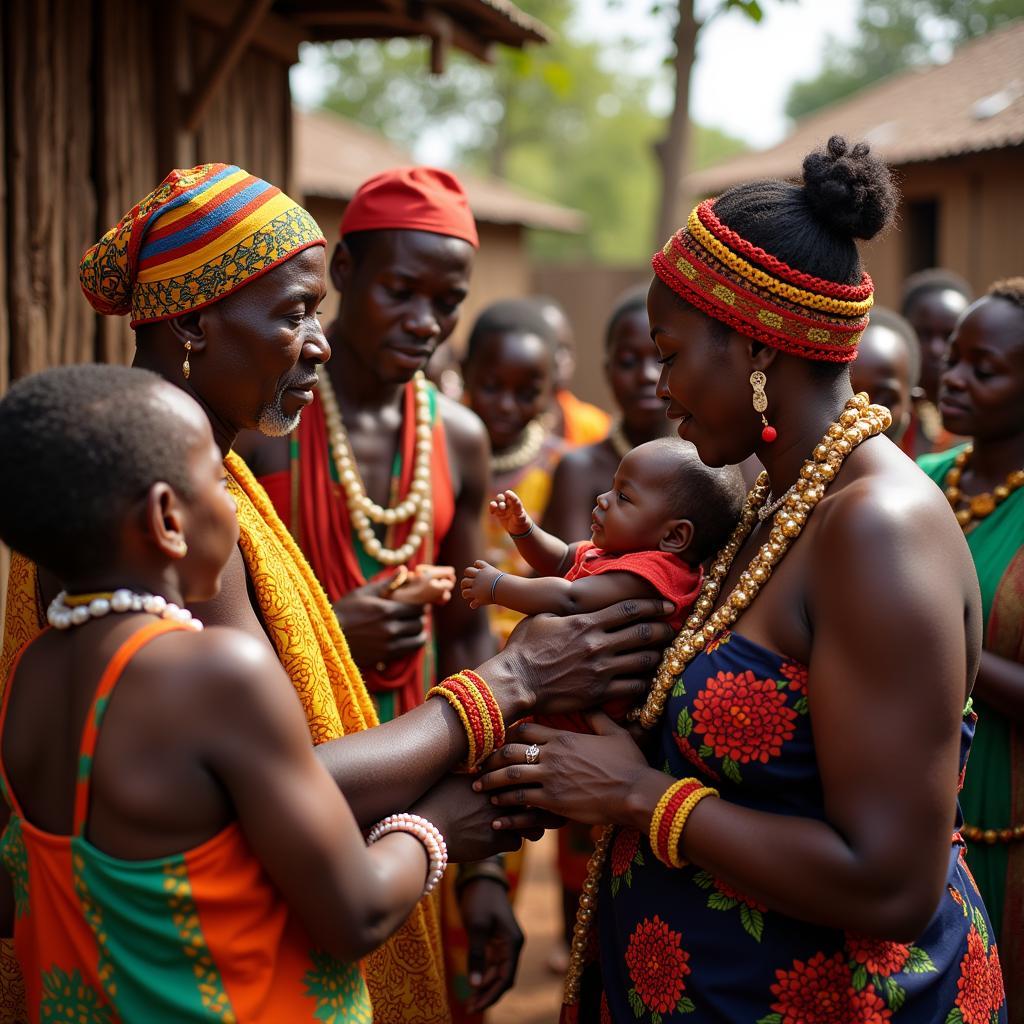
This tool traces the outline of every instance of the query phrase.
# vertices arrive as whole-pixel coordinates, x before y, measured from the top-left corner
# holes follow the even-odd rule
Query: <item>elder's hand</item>
[[[463,863],[482,860],[495,854],[517,850],[525,839],[538,839],[551,819],[546,812],[507,805],[500,810],[490,803],[486,794],[473,790],[471,776],[455,774],[445,777],[431,788],[411,810],[433,822],[445,838],[450,861]],[[497,818],[505,818],[502,825],[495,824]]]
[[[496,694],[507,722],[532,714],[585,710],[619,698],[638,705],[646,695],[662,653],[674,634],[670,626],[660,620],[674,609],[670,603],[657,599],[626,600],[597,612],[561,617],[546,614],[529,617],[518,623],[502,652],[477,669]]]
[[[651,768],[631,735],[600,711],[588,716],[595,735],[564,732],[532,723],[525,723],[510,731],[509,741],[488,759],[474,788],[491,795],[492,804],[501,808],[525,805],[546,810],[573,820],[592,825],[618,824],[633,827],[646,827],[642,818],[638,821],[633,799],[640,789],[652,788],[663,790],[667,784],[664,774]]]

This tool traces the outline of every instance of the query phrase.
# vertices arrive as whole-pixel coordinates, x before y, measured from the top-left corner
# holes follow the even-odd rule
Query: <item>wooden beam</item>
[[[428,10],[425,14],[423,20],[429,31],[429,36],[431,44],[430,53],[430,72],[434,75],[440,75],[444,72],[448,52],[452,42],[454,26],[447,16],[436,10]]]
[[[272,6],[273,0],[251,0],[248,4],[242,2],[232,23],[224,32],[224,47],[213,55],[210,63],[196,81],[196,87],[189,99],[184,120],[184,129],[193,134],[198,128],[210,104],[245,52],[260,22]]]
[[[495,50],[493,43],[454,22],[445,14],[432,10],[418,16],[380,11],[350,10],[306,11],[295,14],[295,20],[313,32],[318,39],[348,39],[371,38],[386,39],[402,36],[424,37],[432,41],[432,72],[436,52],[439,47],[444,51],[452,45],[487,63],[493,63]]]
[[[298,59],[298,46],[310,37],[298,27],[292,19],[270,12],[264,16],[249,44],[289,64],[296,63]],[[242,7],[247,5],[247,0],[226,3],[221,0],[183,0],[185,9],[189,17],[201,21],[205,24],[218,29],[227,29]]]

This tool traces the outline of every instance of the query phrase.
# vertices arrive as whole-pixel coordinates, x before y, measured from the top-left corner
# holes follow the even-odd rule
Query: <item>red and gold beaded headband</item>
[[[694,207],[685,229],[678,231],[652,259],[652,265],[659,279],[692,305],[743,334],[791,354],[810,359],[837,362],[852,362],[873,301],[873,282],[865,272],[859,285],[838,284],[795,270],[726,227],[715,215],[713,198]]]

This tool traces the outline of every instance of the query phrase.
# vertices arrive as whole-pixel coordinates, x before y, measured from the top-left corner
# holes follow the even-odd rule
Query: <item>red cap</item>
[[[478,248],[479,242],[475,221],[464,190],[456,177],[447,171],[425,166],[412,166],[392,169],[373,176],[361,185],[345,210],[340,225],[341,236],[358,231],[388,229],[423,230],[459,238]]]

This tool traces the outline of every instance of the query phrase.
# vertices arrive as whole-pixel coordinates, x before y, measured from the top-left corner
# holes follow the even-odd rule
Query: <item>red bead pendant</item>
[[[767,425],[762,429],[761,436],[762,440],[766,443],[771,443],[775,441],[777,437],[777,431],[773,426]]]

